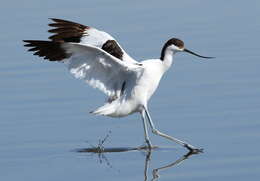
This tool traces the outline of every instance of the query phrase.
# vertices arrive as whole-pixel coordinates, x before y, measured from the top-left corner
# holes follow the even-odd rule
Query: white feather
[[[99,48],[93,46],[75,43],[65,43],[61,46],[63,46],[67,53],[72,54],[70,58],[65,61],[71,74],[75,77],[79,79],[83,79],[85,81],[91,86],[100,90],[110,97],[115,96],[119,96],[116,94],[121,90],[123,82],[129,79],[134,80],[138,78],[143,70],[141,66],[123,61],[111,55]]]
[[[109,40],[113,40],[117,42],[118,46],[120,47],[123,52],[123,58],[122,56],[123,61],[131,63],[138,63],[138,62],[128,55],[116,40],[109,34],[103,31],[101,31],[92,27],[91,26],[88,30],[87,28],[84,34],[85,34],[81,39],[80,43],[86,45],[91,45],[100,48]]]
[[[27,47],[31,47],[28,51],[35,51],[35,54],[51,61],[61,61],[65,57],[71,57],[63,61],[67,64],[70,73],[79,79],[83,79],[91,86],[99,89],[109,96],[109,101],[91,113],[114,117],[122,117],[137,112],[141,113],[145,135],[145,140],[149,149],[153,148],[148,136],[147,127],[147,123],[155,134],[164,137],[181,145],[188,149],[191,154],[196,154],[202,151],[185,142],[161,132],[156,129],[149,113],[147,103],[157,88],[162,77],[167,70],[171,67],[174,54],[178,52],[187,52],[203,58],[213,58],[201,56],[184,48],[184,44],[180,39],[172,38],[166,42],[162,50],[160,59],[150,59],[139,63],[126,54],[117,42],[116,42],[122,51],[116,46],[114,41],[116,41],[113,37],[106,33],[93,28],[69,21],[58,19],[52,19],[55,23],[49,25],[57,28],[49,31],[57,34],[49,38],[54,41],[25,40]],[[113,40],[111,46],[109,41],[106,45],[107,40]],[[78,43],[67,42],[66,40],[71,40]],[[110,52],[111,54],[107,53],[106,51]],[[121,55],[123,51],[123,57]]]

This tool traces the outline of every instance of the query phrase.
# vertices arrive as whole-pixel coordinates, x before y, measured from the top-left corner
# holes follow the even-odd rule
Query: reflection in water
[[[153,146],[150,148],[146,146],[132,147],[123,147],[109,148],[105,148],[104,145],[106,141],[107,141],[109,137],[112,132],[113,131],[109,131],[108,133],[103,139],[99,139],[98,144],[97,146],[92,146],[94,145],[90,144],[91,148],[89,148],[77,149],[77,152],[84,152],[93,153],[102,154],[108,152],[108,153],[115,152],[124,152],[131,151],[142,150],[146,150],[158,148],[157,146]]]
[[[108,160],[104,154],[105,153],[121,152],[134,151],[145,151],[146,154],[144,168],[144,181],[147,181],[148,177],[148,170],[152,157],[151,157],[153,149],[159,149],[159,147],[155,146],[152,147],[152,149],[150,149],[146,146],[134,147],[126,147],[108,148],[104,148],[103,144],[98,144],[98,146],[89,148],[78,149],[77,152],[84,153],[89,153],[98,154],[100,164],[101,163],[104,161],[110,168],[111,166],[111,165]],[[152,177],[151,181],[155,181],[159,179],[159,172],[162,170],[176,166],[180,163],[187,159],[193,155],[196,154],[200,154],[195,152],[189,151],[191,152],[189,152],[182,156],[178,159],[173,161],[169,164],[156,168],[153,169],[152,173]]]
[[[132,147],[121,147],[109,148],[105,148],[102,146],[99,146],[95,147],[79,149],[75,150],[78,152],[94,153],[101,154],[106,153],[119,152],[136,151],[140,151],[144,150],[149,152],[149,148],[148,146]],[[151,150],[150,151],[154,149],[159,148],[158,146],[152,146]]]
[[[169,164],[162,166],[158,168],[153,169],[152,173],[152,177],[154,177],[150,180],[153,181],[154,181],[158,180],[159,176],[159,171],[169,168],[176,166],[180,163],[187,159],[191,156],[195,154],[197,154],[199,153],[195,153],[191,151],[189,152],[178,159]],[[150,159],[151,161],[151,153],[153,152],[148,151],[146,157],[145,162],[144,179],[146,181],[147,179],[147,175]]]

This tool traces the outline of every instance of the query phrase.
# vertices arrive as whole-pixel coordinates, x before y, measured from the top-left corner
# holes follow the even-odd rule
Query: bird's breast
[[[151,61],[153,62],[142,62],[144,70],[143,72],[138,79],[133,81],[131,80],[127,81],[126,84],[125,90],[123,94],[118,101],[119,101],[119,103],[116,107],[115,112],[110,116],[118,117],[125,116],[131,114],[135,112],[139,112],[141,111],[143,106],[146,106],[148,101],[158,87],[159,83],[164,72],[164,70],[160,67],[162,67],[161,60],[160,62],[156,61]]]
[[[137,97],[141,97],[142,101],[147,102],[153,94],[157,88],[164,72],[162,68],[161,62],[154,62],[150,63],[149,61],[149,64],[144,64],[144,71],[142,75],[137,83],[137,85],[135,89],[135,94],[140,96]]]

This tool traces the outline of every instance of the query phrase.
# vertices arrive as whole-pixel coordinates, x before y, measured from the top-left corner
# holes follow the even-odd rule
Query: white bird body
[[[136,80],[136,82],[132,82],[128,85],[126,85],[126,89],[125,93],[120,100],[120,104],[118,104],[118,107],[115,107],[115,113],[117,114],[107,115],[110,116],[115,116],[117,117],[126,116],[135,112],[141,112],[144,106],[147,107],[147,104],[149,100],[157,88],[159,84],[161,78],[164,73],[164,68],[160,60],[150,60],[142,61],[141,63],[143,67],[143,72],[139,72],[143,75]]]
[[[161,78],[165,71],[164,66],[160,60],[155,59],[153,60],[148,60],[140,62],[142,65],[142,69],[136,69],[136,73],[140,75],[135,79],[131,79],[127,80],[127,81],[124,93],[120,97],[120,98],[110,103],[109,102],[92,113],[97,114],[104,115],[114,117],[122,117],[137,112],[142,112],[143,106],[147,106],[149,100],[157,88],[159,84]],[[109,111],[105,108],[109,107]]]
[[[117,60],[109,54],[98,47],[82,44],[67,43],[62,46],[67,49],[67,53],[76,52],[75,56],[72,56],[68,59],[63,60],[67,65],[69,70],[76,78],[83,79],[90,85],[95,88],[98,88],[110,97],[117,97],[117,99],[108,102],[103,106],[92,112],[92,113],[106,116],[117,117],[121,117],[126,116],[135,112],[141,112],[143,106],[147,106],[148,101],[157,88],[161,78],[165,71],[169,68],[170,64],[165,65],[166,61],[165,62],[158,59],[152,59],[143,61],[138,64],[137,65],[135,60],[134,64],[130,61],[121,61]],[[125,89],[123,95],[121,92],[121,86],[125,81]],[[99,51],[94,53],[88,49],[99,49]],[[104,58],[105,54],[108,58]],[[88,56],[88,59],[84,58]],[[107,88],[111,86],[111,89]],[[121,72],[114,71],[116,70]],[[171,59],[167,61],[173,60]]]
[[[147,103],[157,88],[162,77],[166,70],[164,65],[162,61],[158,59],[149,59],[151,60],[146,60],[141,62],[144,68],[144,72],[143,75],[138,82],[139,88],[141,90],[135,91],[138,92],[143,92],[144,95],[142,96],[145,98],[143,102],[142,101],[143,105],[147,106]]]
[[[34,55],[40,56],[51,61],[59,61],[66,64],[70,73],[75,77],[83,80],[91,86],[100,90],[108,96],[108,101],[102,106],[90,113],[114,117],[122,117],[137,112],[141,112],[145,135],[145,139],[150,149],[151,145],[147,131],[147,119],[153,133],[159,135],[176,142],[184,146],[190,150],[197,152],[202,151],[189,144],[160,132],[156,129],[148,112],[148,102],[151,97],[157,88],[161,79],[164,74],[172,65],[173,57],[176,52],[181,52],[185,51],[194,55],[204,58],[212,58],[210,57],[204,57],[194,53],[184,48],[184,44],[180,39],[173,38],[166,42],[162,50],[160,59],[151,59],[139,62],[135,60],[127,54],[113,37],[107,33],[88,26],[83,25],[69,21],[58,19],[52,19],[54,22],[50,26],[55,28],[48,31],[55,34],[49,37],[52,41],[30,40],[25,40],[27,47],[33,47],[28,51],[35,51]]]

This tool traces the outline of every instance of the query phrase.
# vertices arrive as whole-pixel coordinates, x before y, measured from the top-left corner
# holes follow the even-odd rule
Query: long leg
[[[143,123],[144,133],[145,140],[147,144],[149,149],[153,148],[152,147],[148,134],[147,127],[147,125],[145,117],[145,113],[144,109],[141,113]]]
[[[151,127],[153,133],[157,135],[161,136],[170,140],[176,142],[176,143],[181,145],[188,149],[189,151],[196,152],[202,152],[202,149],[198,149],[190,144],[187,143],[183,141],[176,138],[170,136],[166,134],[161,132],[155,128],[154,124],[148,111],[147,108],[144,108],[144,111],[148,119],[150,127]]]

